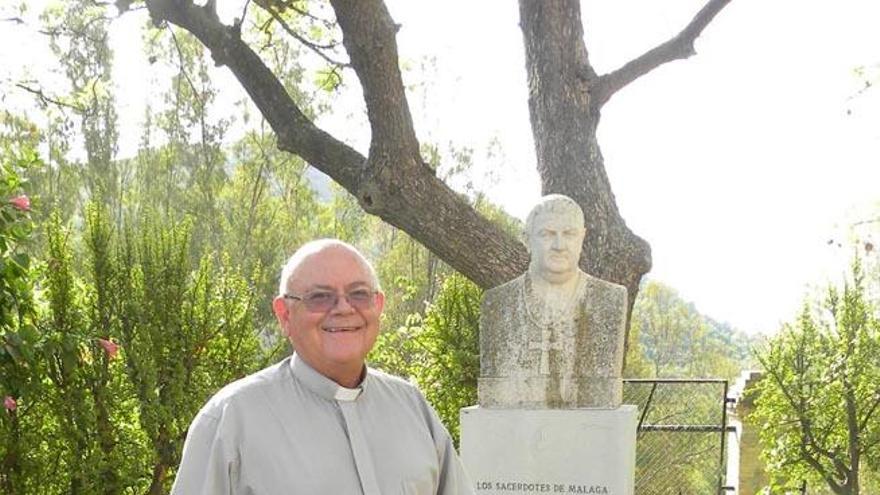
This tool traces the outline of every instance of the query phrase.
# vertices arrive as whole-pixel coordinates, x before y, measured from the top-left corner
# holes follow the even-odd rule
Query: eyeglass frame
[[[376,303],[376,297],[380,291],[376,289],[368,288],[357,288],[341,294],[335,291],[329,290],[313,290],[299,295],[288,293],[281,294],[283,299],[301,301],[306,309],[313,313],[324,313],[333,310],[338,304],[341,298],[344,298],[349,306],[361,311],[374,307]],[[332,294],[333,297],[332,302],[326,309],[314,309],[310,304],[306,298],[311,294]],[[369,305],[361,307],[360,303],[353,304],[350,297],[351,293],[360,291],[362,290],[369,293],[371,298],[369,301],[363,301]]]

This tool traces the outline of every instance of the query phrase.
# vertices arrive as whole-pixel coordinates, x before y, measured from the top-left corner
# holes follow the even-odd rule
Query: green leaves
[[[803,480],[826,485],[836,493],[856,494],[860,491],[859,480],[863,475],[863,460],[876,460],[880,455],[880,322],[877,318],[875,303],[868,301],[861,260],[856,259],[852,265],[851,279],[845,282],[842,290],[829,286],[825,300],[818,304],[806,303],[794,324],[785,325],[757,356],[766,371],[757,391],[755,419],[762,427],[761,436],[773,490],[793,489]]]
[[[34,405],[38,402],[42,385],[39,372],[40,363],[39,359],[40,335],[35,331],[34,324],[36,315],[33,300],[34,279],[31,260],[26,250],[33,227],[30,215],[30,199],[22,193],[25,182],[22,177],[27,168],[36,166],[35,142],[27,139],[33,128],[25,121],[2,111],[0,115],[0,397],[4,398],[4,407],[0,412],[0,455],[0,493],[21,493],[27,480],[29,446],[39,442],[38,432],[34,431]]]
[[[413,315],[404,326],[395,331],[381,334],[369,358],[371,362],[387,371],[414,379],[428,400],[435,409],[457,444],[459,437],[459,410],[463,407],[475,404],[477,399],[476,390],[479,373],[479,345],[478,341],[480,302],[483,293],[479,288],[460,274],[452,274],[445,279],[437,296],[427,309],[424,318]]]
[[[633,309],[626,377],[693,377],[697,378],[716,377],[731,379],[737,375],[748,354],[745,337],[740,333],[699,313],[693,305],[685,301],[675,290],[656,281],[649,280],[642,284]]]
[[[325,67],[317,71],[315,77],[315,86],[324,91],[330,93],[335,92],[343,82],[341,74],[338,67]]]
[[[32,296],[35,279],[30,254],[17,252],[0,257],[0,276],[21,275],[22,297],[16,304],[28,311],[4,311],[0,327],[0,397],[10,397],[17,407],[0,411],[0,434],[6,441],[0,444],[0,458],[12,460],[0,464],[0,492],[9,493],[142,493],[152,489],[166,493],[173,478],[155,473],[172,471],[179,461],[182,440],[190,420],[208,397],[225,384],[254,370],[263,363],[264,354],[257,339],[253,284],[234,266],[229,256],[207,253],[199,257],[192,256],[191,221],[163,223],[148,215],[140,221],[136,235],[131,228],[116,229],[105,206],[94,202],[85,209],[85,231],[78,235],[64,227],[58,214],[52,215],[46,231],[47,251],[39,280],[44,301],[37,307],[20,303]]]

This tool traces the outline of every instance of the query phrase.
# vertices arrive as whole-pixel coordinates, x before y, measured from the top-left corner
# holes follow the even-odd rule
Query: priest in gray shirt
[[[376,340],[384,300],[373,267],[354,247],[337,240],[317,240],[303,246],[288,261],[281,274],[279,294],[272,305],[282,331],[296,349],[293,355],[276,365],[228,385],[211,398],[192,422],[184,445],[182,461],[171,493],[175,495],[258,495],[295,494],[310,495],[473,494],[473,487],[465,475],[448,433],[420,392],[408,382],[367,367],[364,359]]]

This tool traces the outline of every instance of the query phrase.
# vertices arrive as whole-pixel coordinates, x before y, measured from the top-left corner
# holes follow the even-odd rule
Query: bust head
[[[584,215],[579,205],[566,195],[551,194],[543,197],[527,216],[526,224],[527,245],[530,255],[530,265],[529,270],[532,277],[538,277],[551,284],[561,284],[567,282],[578,273],[578,263],[586,230],[584,226]]]

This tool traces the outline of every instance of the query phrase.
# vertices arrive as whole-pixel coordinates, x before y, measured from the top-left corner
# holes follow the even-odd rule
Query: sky
[[[598,137],[618,206],[629,227],[652,245],[652,278],[672,286],[703,313],[747,332],[773,332],[796,314],[805,296],[830,281],[840,282],[854,249],[846,243],[852,223],[869,217],[868,210],[880,200],[880,93],[863,88],[853,69],[880,65],[880,30],[876,29],[880,3],[873,0],[733,0],[706,29],[696,44],[697,56],[664,65],[618,92],[604,108]],[[391,14],[400,25],[398,43],[407,85],[413,87],[410,103],[420,141],[475,150],[470,177],[454,181],[458,188],[468,179],[513,215],[523,218],[540,194],[528,113],[523,49],[516,2],[506,0],[465,1],[387,0]],[[698,0],[582,0],[585,36],[592,64],[600,74],[610,71],[680,31],[704,3]],[[132,12],[115,21],[112,34],[115,45],[123,132],[122,155],[134,148],[144,100],[157,79],[139,48],[144,17]],[[25,76],[52,77],[48,53],[39,40],[28,37],[23,27],[2,23],[0,35],[0,85]],[[337,97],[338,114],[321,119],[320,124],[365,153],[369,142],[362,99],[355,89]],[[222,105],[234,112],[233,103],[244,95],[226,69],[217,70]],[[221,15],[228,19],[240,10],[240,0],[219,0]],[[3,106],[11,107],[24,96],[4,89]],[[864,229],[857,233],[861,242],[869,240]],[[40,2],[30,2],[33,13]]]

